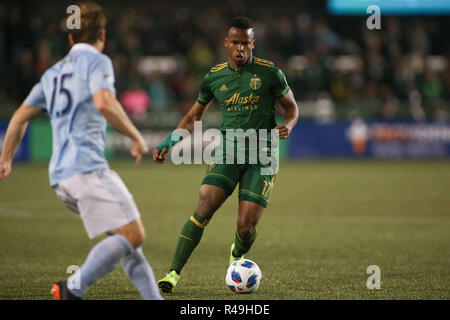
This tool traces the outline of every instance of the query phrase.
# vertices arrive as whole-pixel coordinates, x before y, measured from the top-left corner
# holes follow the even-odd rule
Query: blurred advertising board
[[[290,158],[341,157],[362,157],[385,158],[433,158],[450,156],[450,122],[426,122],[422,123],[412,122],[388,122],[366,121],[359,119],[352,121],[346,121],[322,124],[311,121],[300,122],[293,131],[289,140],[289,154]]]
[[[280,142],[280,158],[311,158],[334,157],[352,158],[353,157],[390,159],[401,158],[435,158],[450,157],[450,121],[444,122],[389,122],[357,119],[353,121],[341,121],[322,123],[312,120],[301,120],[291,134],[289,140]],[[37,119],[32,121],[17,151],[15,160],[49,161],[51,154],[51,128],[47,119]],[[108,128],[106,154],[108,158],[129,155],[130,139],[114,130]],[[169,135],[172,129],[146,127],[141,129],[144,137],[151,150]],[[0,122],[0,148],[2,145],[8,122]]]
[[[23,139],[17,150],[15,157],[15,161],[24,161],[29,159],[29,130],[27,130]],[[6,132],[8,126],[8,122],[4,121],[6,122],[0,122],[0,150],[1,150],[3,146],[3,142]]]

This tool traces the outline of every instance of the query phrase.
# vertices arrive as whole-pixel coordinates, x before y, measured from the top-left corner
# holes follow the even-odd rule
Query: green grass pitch
[[[258,226],[258,237],[252,249],[246,256],[259,264],[263,277],[260,288],[252,295],[237,295],[228,290],[224,281],[230,246],[234,238],[237,212],[237,196],[236,191],[216,214],[206,229],[202,240],[183,270],[181,281],[173,294],[163,296],[168,299],[450,299],[450,161],[337,161],[316,161],[284,162],[277,177],[270,203]],[[89,240],[84,230],[81,220],[64,207],[48,184],[47,165],[16,164],[8,180],[0,183],[0,299],[51,299],[49,292],[52,281],[67,278],[66,270],[71,265],[81,265],[96,240]],[[147,235],[144,245],[144,251],[158,279],[164,275],[170,264],[180,229],[196,207],[199,185],[206,166],[192,165],[177,166],[152,164],[149,160],[137,168],[131,160],[112,163],[111,167],[119,173],[133,194],[141,212]],[[85,299],[140,299],[139,294],[119,267],[89,289]],[[369,290],[366,286],[369,265],[378,265],[381,271],[381,289]]]

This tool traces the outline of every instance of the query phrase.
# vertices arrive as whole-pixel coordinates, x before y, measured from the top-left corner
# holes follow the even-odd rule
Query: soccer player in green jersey
[[[217,65],[210,69],[202,82],[198,99],[178,125],[176,130],[153,151],[153,160],[158,163],[163,163],[170,148],[181,139],[178,129],[193,131],[195,121],[200,121],[214,98],[219,102],[223,117],[223,122],[220,129],[223,133],[238,129],[265,129],[269,131],[275,128],[279,139],[286,139],[297,122],[299,113],[296,102],[283,73],[270,61],[254,57],[252,53],[255,45],[255,38],[252,21],[245,17],[237,17],[232,22],[224,42],[228,52],[228,62]],[[181,231],[170,269],[166,276],[157,283],[163,292],[172,292],[180,278],[180,272],[202,237],[204,229],[215,213],[239,183],[239,206],[235,240],[231,247],[230,263],[243,257],[249,250],[256,238],[256,226],[268,202],[273,185],[275,174],[261,174],[261,164],[214,163],[208,168],[201,184],[198,203],[195,212],[187,221]],[[277,125],[275,121],[275,110],[274,105],[277,100],[284,110],[284,123]]]

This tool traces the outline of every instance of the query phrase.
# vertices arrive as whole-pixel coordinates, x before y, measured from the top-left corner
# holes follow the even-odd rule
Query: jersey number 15
[[[56,117],[62,117],[70,112],[72,105],[72,96],[69,90],[64,87],[64,81],[68,78],[72,77],[73,73],[69,73],[61,75],[60,80],[59,87],[58,85],[58,77],[54,77],[53,82],[53,88],[50,106],[49,115],[52,116],[55,102],[57,94],[60,95],[65,95],[67,100],[66,105],[61,108],[59,105],[56,109]],[[57,93],[57,87],[60,88]]]

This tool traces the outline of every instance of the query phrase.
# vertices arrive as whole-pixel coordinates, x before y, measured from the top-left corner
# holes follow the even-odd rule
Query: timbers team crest
[[[251,89],[256,90],[260,88],[261,86],[261,79],[258,77],[252,77],[250,80],[249,84],[250,88],[253,88]]]

